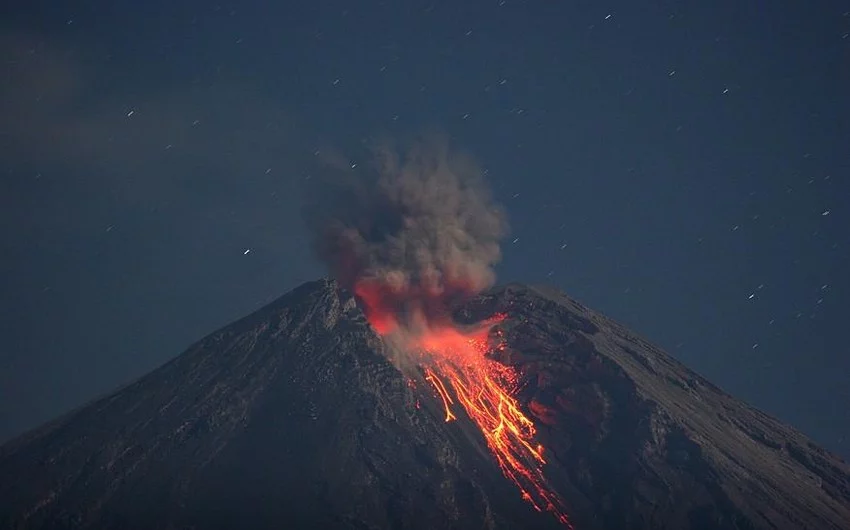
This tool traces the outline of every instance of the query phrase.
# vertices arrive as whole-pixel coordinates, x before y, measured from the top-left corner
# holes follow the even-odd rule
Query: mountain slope
[[[465,315],[507,312],[514,317],[506,328],[510,350],[503,361],[520,367],[527,383],[522,399],[542,424],[541,441],[554,454],[555,468],[564,469],[568,481],[595,501],[597,519],[608,528],[850,528],[850,465],[821,448],[804,435],[721,391],[656,347],[611,320],[554,291],[512,285],[477,299]]]
[[[447,429],[437,408],[416,407],[417,395],[382,354],[383,345],[368,326],[350,295],[340,291],[334,282],[322,281],[304,285],[254,314],[203,339],[178,358],[132,384],[2,447],[0,454],[0,518],[1,528],[262,528],[279,526],[353,528],[483,528],[518,524],[530,511],[492,467],[483,448],[458,437],[464,433]]]
[[[480,436],[465,418],[448,424],[427,385],[414,385],[386,360],[385,344],[370,329],[353,298],[333,281],[323,280],[303,285],[261,310],[204,338],[174,360],[136,382],[0,447],[0,528],[30,528],[559,528],[551,516],[534,512],[499,473]],[[509,344],[497,360],[517,366],[525,383],[519,399],[539,427],[539,439],[547,449],[547,477],[564,498],[576,528],[850,528],[850,467],[792,429],[730,397],[665,354],[608,319],[555,292],[512,284],[475,298],[456,310],[458,320],[472,322],[502,311],[509,316],[501,326]]]

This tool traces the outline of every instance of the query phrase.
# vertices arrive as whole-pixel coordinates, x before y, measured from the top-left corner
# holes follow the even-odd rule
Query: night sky
[[[551,0],[299,2],[120,1],[7,2],[0,12],[0,440],[5,440],[155,369],[203,336],[269,302],[299,284],[327,274],[310,253],[299,194],[323,150],[351,151],[376,134],[404,139],[426,130],[440,130],[479,160],[512,225],[498,270],[500,282],[549,283],[627,325],[730,393],[795,426],[828,448],[850,457],[850,352],[845,338],[850,258],[850,1],[618,2]]]

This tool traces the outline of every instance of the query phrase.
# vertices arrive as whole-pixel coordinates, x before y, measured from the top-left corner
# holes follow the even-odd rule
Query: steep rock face
[[[510,285],[478,298],[457,314],[460,319],[472,319],[500,311],[511,315],[503,327],[509,346],[500,360],[519,367],[526,383],[521,399],[540,426],[540,439],[550,451],[550,475],[557,487],[578,492],[594,505],[592,525],[607,528],[736,528],[827,529],[850,528],[850,465],[819,447],[804,435],[725,393],[648,342],[613,321],[551,289]]]
[[[306,283],[270,305],[196,343],[182,355],[147,376],[0,448],[0,528],[558,528],[551,516],[534,512],[499,473],[479,435],[465,419],[446,424],[439,404],[423,383],[416,388],[386,360],[384,343],[370,330],[353,298],[332,281]],[[850,528],[850,467],[792,429],[729,396],[621,326],[554,291],[511,285],[475,298],[456,310],[458,320],[474,321],[501,311],[509,315],[502,325],[508,346],[494,361],[516,365],[525,383],[519,399],[537,425],[548,456],[547,475],[564,498],[577,529]]]

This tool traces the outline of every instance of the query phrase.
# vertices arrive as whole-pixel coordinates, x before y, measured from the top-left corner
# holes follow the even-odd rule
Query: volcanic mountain
[[[554,290],[517,285],[496,288],[460,303],[453,314],[458,323],[472,323],[502,314],[498,330],[505,346],[488,353],[488,362],[509,366],[517,373],[516,403],[535,426],[535,440],[543,447],[545,482],[562,500],[569,523],[535,509],[505,477],[479,428],[458,408],[449,423],[436,387],[397,368],[386,343],[367,322],[356,297],[330,279],[307,283],[245,318],[211,334],[162,367],[124,387],[0,447],[0,528],[205,528],[479,529],[490,528],[663,529],[850,529],[850,466],[794,429],[733,398],[625,328]]]

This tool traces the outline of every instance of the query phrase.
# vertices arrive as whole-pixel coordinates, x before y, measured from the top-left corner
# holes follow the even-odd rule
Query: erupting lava
[[[543,473],[544,447],[535,441],[536,430],[533,421],[524,414],[514,396],[517,389],[517,374],[513,368],[488,358],[488,353],[506,347],[502,341],[492,345],[491,331],[495,325],[504,320],[505,315],[498,315],[470,329],[460,329],[445,318],[428,318],[421,305],[402,312],[409,320],[403,323],[398,321],[398,302],[378,285],[365,282],[356,285],[355,291],[363,304],[369,322],[380,335],[396,338],[424,371],[425,380],[432,385],[443,404],[446,422],[458,419],[454,407],[459,404],[484,437],[503,474],[519,488],[523,498],[539,511],[548,510],[565,526],[572,528],[558,495],[548,487]]]
[[[519,487],[523,497],[539,511],[550,510],[565,526],[572,527],[557,496],[543,477],[544,449],[536,440],[535,424],[523,413],[516,399],[517,375],[513,368],[488,358],[487,353],[504,345],[490,346],[490,332],[499,317],[471,329],[456,327],[445,310],[458,300],[478,293],[495,283],[494,265],[502,257],[499,242],[508,231],[504,211],[495,204],[483,180],[484,173],[467,154],[452,152],[444,138],[431,137],[415,143],[403,155],[388,145],[377,144],[373,164],[365,168],[331,155],[324,166],[329,186],[316,188],[315,200],[305,212],[318,256],[325,261],[343,286],[355,292],[373,329],[396,344],[419,366],[445,407],[445,421],[457,420],[461,408],[483,435],[503,474]]]

